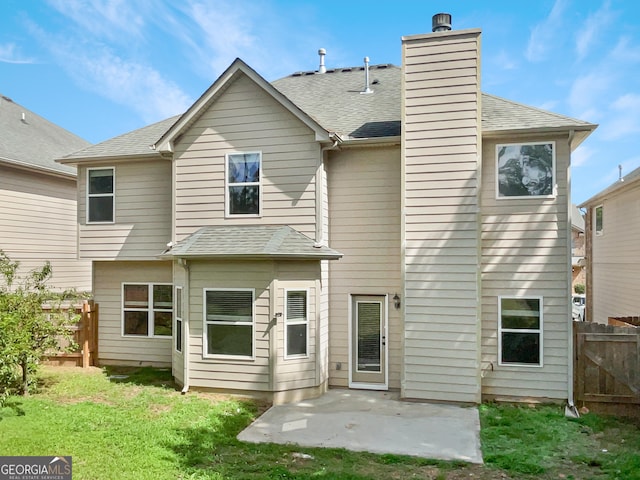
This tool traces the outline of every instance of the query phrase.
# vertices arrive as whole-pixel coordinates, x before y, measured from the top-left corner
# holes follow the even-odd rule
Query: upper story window
[[[228,216],[260,216],[261,194],[261,152],[248,152],[246,153],[237,153],[227,154],[226,159],[226,212]]]
[[[595,231],[596,235],[603,235],[603,206],[601,205],[595,208],[594,214],[595,218],[594,221],[595,227]]]
[[[542,311],[543,303],[541,297],[520,298],[516,297],[499,297],[499,365],[517,365],[542,366],[542,326],[543,318]]]
[[[555,197],[555,142],[545,142],[543,143],[526,143],[497,145],[496,154],[496,190],[498,199],[511,198],[533,198],[537,197],[550,198]]]
[[[112,166],[105,168],[91,168],[87,170],[87,223],[114,223],[114,207],[115,193],[114,184],[115,170]]]

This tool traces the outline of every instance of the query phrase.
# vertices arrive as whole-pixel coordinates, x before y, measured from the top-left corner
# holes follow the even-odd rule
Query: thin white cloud
[[[549,100],[545,102],[536,106],[538,108],[542,110],[553,111],[558,105],[558,101],[553,100]]]
[[[572,153],[571,158],[571,166],[575,167],[579,167],[585,165],[588,161],[595,153],[594,149],[586,145],[582,144]]]
[[[557,47],[557,39],[558,35],[562,30],[561,28],[564,14],[567,6],[566,0],[556,0],[549,15],[546,19],[534,26],[530,35],[525,55],[528,60],[532,62],[538,62],[545,59],[550,51]]]
[[[11,43],[7,43],[5,44],[0,44],[0,62],[6,63],[19,64],[27,64],[34,63],[34,60],[30,58],[21,55],[18,48],[15,44]]]
[[[640,94],[625,94],[616,99],[611,105],[611,114],[607,122],[602,125],[602,138],[606,140],[618,140],[621,138],[629,136],[637,136],[640,132]]]
[[[632,43],[632,39],[628,36],[623,36],[618,41],[611,53],[611,58],[618,62],[633,63],[640,63],[640,46],[634,45]]]
[[[583,59],[587,55],[599,36],[609,36],[611,31],[610,26],[613,23],[615,16],[610,8],[610,1],[606,0],[597,11],[588,16],[581,28],[578,29],[576,37],[576,51],[579,59]]]
[[[609,90],[613,82],[613,76],[605,71],[600,69],[578,77],[574,80],[569,93],[568,102],[570,109],[572,115],[578,118],[590,119],[592,121],[597,121],[600,114],[597,107],[601,104],[605,95]]]

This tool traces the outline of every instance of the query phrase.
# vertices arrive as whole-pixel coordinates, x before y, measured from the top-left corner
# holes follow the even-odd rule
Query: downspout
[[[187,315],[183,315],[183,387],[181,393],[185,394],[189,391],[190,369],[190,354],[189,350],[190,340],[190,329],[189,329],[191,313],[189,308],[190,288],[190,268],[187,259],[182,258],[177,261],[185,271],[185,278],[182,297],[183,307],[183,313],[185,310],[185,300],[187,308],[186,309]]]
[[[570,274],[572,267],[571,245],[572,225],[572,220],[571,183],[571,179],[570,175],[571,171],[571,165],[572,143],[575,136],[575,131],[571,129],[568,136],[569,160],[567,168],[567,197],[569,200],[567,203],[567,228],[568,276],[569,305],[567,330],[568,338],[568,346],[567,350],[568,360],[567,385],[567,406],[565,409],[565,416],[575,418],[579,417],[579,413],[574,403],[574,341],[573,324],[571,304],[572,290],[572,275]]]

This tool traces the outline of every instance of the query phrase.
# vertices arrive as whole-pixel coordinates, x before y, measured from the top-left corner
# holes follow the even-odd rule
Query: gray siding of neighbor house
[[[108,163],[94,163],[89,167],[115,167],[115,224],[86,224],[86,201],[87,167],[83,165],[78,167],[78,202],[79,246],[80,258],[99,260],[152,260],[167,248],[167,244],[171,239],[171,162],[167,160],[138,161],[132,160],[128,162]]]
[[[640,310],[640,183],[636,182],[632,187],[618,190],[590,209],[592,236],[592,278],[586,280],[592,284],[594,316],[592,320],[598,323],[607,323],[609,317],[639,316]],[[603,230],[601,235],[595,234],[595,208],[598,204],[603,206]]]
[[[482,196],[482,365],[483,370],[482,395],[493,398],[534,398],[567,399],[568,346],[571,317],[569,301],[570,267],[569,193],[566,188],[570,154],[567,136],[541,137],[511,137],[504,139],[483,141]],[[496,144],[527,142],[544,142],[555,141],[556,157],[555,179],[557,194],[555,198],[531,198],[496,199]],[[498,366],[498,296],[543,297],[543,366]]]
[[[349,309],[352,295],[392,295],[402,293],[400,245],[400,157],[399,147],[395,146],[363,149],[347,149],[331,155],[327,163],[328,170],[330,225],[330,246],[344,254],[343,258],[329,264],[329,369],[331,386],[347,387],[349,379]],[[389,388],[399,388],[402,358],[402,321],[400,312],[391,307],[388,312]],[[336,363],[341,363],[342,369],[336,369]]]
[[[316,232],[316,173],[321,161],[320,145],[315,141],[314,132],[243,74],[231,83],[210,108],[201,115],[177,142],[175,148],[176,197],[175,202],[175,239],[179,241],[203,226],[231,224],[254,225],[288,225],[314,239]],[[225,154],[236,152],[262,152],[262,191],[261,214],[260,218],[225,218]]]
[[[147,338],[127,336],[122,336],[122,283],[172,283],[172,262],[136,262],[132,261],[122,262],[113,261],[103,262],[95,261],[94,266],[94,299],[100,306],[100,312],[98,332],[99,344],[99,363],[105,365],[125,365],[130,366],[149,365],[167,367],[171,365],[172,353],[172,338]]]
[[[0,247],[12,260],[21,262],[20,272],[24,274],[34,269],[42,267],[47,259],[51,264],[53,273],[49,285],[53,290],[64,290],[74,288],[80,291],[91,291],[91,265],[89,261],[81,261],[77,259],[76,182],[74,178],[63,178],[4,166],[0,167]]]
[[[480,30],[462,30],[403,38],[403,143],[402,147],[403,249],[404,304],[405,324],[402,396],[409,398],[476,403],[480,401],[479,294],[477,276],[479,261],[479,157],[481,152],[479,68]]]

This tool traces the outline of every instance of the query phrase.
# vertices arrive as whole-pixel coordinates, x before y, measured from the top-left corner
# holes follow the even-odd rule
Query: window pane
[[[229,155],[228,159],[229,163],[228,174],[228,183],[242,183],[259,182],[260,178],[260,155],[256,153],[251,154],[239,154]]]
[[[89,184],[88,188],[89,194],[109,194],[114,192],[113,187],[113,169],[102,169],[100,170],[89,170]]]
[[[381,307],[379,303],[368,303],[362,302],[357,304],[357,355],[358,371],[366,371],[377,372],[381,371]]]
[[[172,309],[172,285],[153,285],[153,309]]]
[[[229,186],[229,214],[259,214],[259,187],[255,185],[253,186]]]
[[[502,328],[507,329],[540,329],[540,299],[523,299],[503,298],[501,300]]]
[[[307,298],[306,291],[289,291],[287,294],[287,303],[286,307],[287,313],[287,321],[305,321],[307,318]]]
[[[595,217],[596,232],[601,232],[603,229],[603,207],[599,206],[601,207],[596,207],[595,212]]]
[[[177,319],[176,323],[175,342],[176,342],[175,347],[177,351],[182,352],[182,321]]]
[[[208,354],[248,356],[253,356],[252,347],[252,326],[236,325],[212,325],[208,324],[207,330]]]
[[[156,311],[154,314],[154,335],[159,336],[171,336],[172,332],[172,312],[160,312]]]
[[[252,311],[253,305],[253,295],[252,291],[206,291],[206,305],[207,321],[251,322],[253,321]]]
[[[124,285],[124,306],[130,308],[148,308],[148,285]]]
[[[88,214],[89,215],[88,222],[109,222],[113,221],[113,196],[107,196],[105,197],[89,197],[88,200],[89,207]]]
[[[540,364],[540,346],[538,333],[522,333],[502,332],[502,363],[509,363]]]
[[[300,324],[298,325],[287,325],[287,356],[300,355],[307,355],[307,324]]]
[[[144,311],[124,311],[124,335],[139,335],[148,336],[148,312]]]
[[[175,307],[176,317],[181,318],[183,317],[182,304],[182,288],[177,288],[176,291],[176,298]]]

